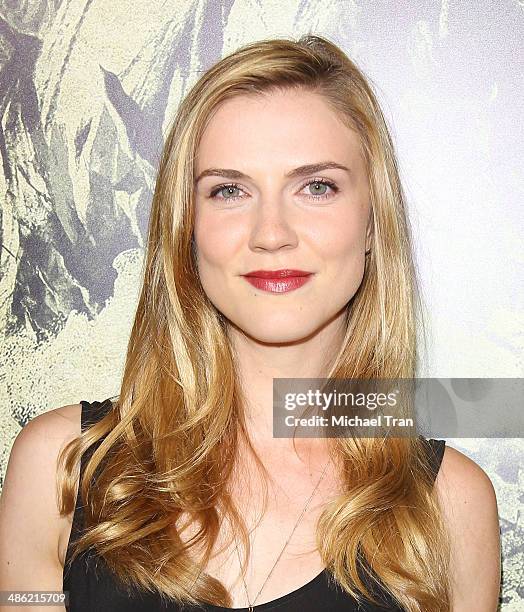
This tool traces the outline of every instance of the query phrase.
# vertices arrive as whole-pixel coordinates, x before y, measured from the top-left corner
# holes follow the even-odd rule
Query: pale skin
[[[261,489],[247,454],[240,457],[238,482],[232,484],[249,529],[260,519],[252,541],[252,555],[245,581],[252,602],[273,565],[328,459],[326,448],[319,440],[299,440],[296,453],[290,440],[272,438],[272,386],[274,377],[321,377],[342,340],[344,307],[362,282],[366,250],[371,247],[369,192],[357,135],[346,127],[319,94],[297,91],[272,93],[262,98],[239,97],[225,102],[207,126],[197,154],[196,176],[209,169],[233,169],[247,176],[233,179],[223,175],[203,177],[196,186],[195,238],[201,282],[209,298],[230,322],[229,333],[237,361],[240,380],[246,394],[249,430],[254,446],[272,477],[266,514],[260,518]],[[80,432],[80,404],[53,409],[33,419],[17,436],[11,452],[0,504],[0,590],[61,590],[65,554],[72,518],[59,518],[55,494],[55,461],[61,447]],[[435,485],[444,502],[445,516],[452,542],[453,612],[494,612],[497,608],[500,579],[500,541],[496,496],[490,479],[477,464],[448,445]],[[340,487],[334,470],[329,469],[304,517],[256,603],[263,604],[296,589],[313,579],[324,567],[315,548],[315,525],[324,505]],[[315,272],[309,283],[287,294],[271,294],[254,288],[239,275],[252,269],[297,268]],[[214,558],[208,569],[231,591],[233,608],[248,605],[234,548]],[[329,168],[291,177],[285,175],[297,168],[330,161],[349,169]],[[334,183],[336,189],[314,183],[320,179]],[[236,182],[231,191],[222,185]],[[251,472],[249,481],[241,476]]]

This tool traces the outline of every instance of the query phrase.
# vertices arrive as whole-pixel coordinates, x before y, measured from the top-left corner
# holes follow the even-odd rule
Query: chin
[[[235,327],[242,333],[257,342],[268,344],[281,344],[298,343],[305,340],[315,333],[319,326],[312,324],[312,320],[301,320],[296,315],[287,319],[283,317],[258,317],[255,321],[253,315],[249,321],[235,323]]]

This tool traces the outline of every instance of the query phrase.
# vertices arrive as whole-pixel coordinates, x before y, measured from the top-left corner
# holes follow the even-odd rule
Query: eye
[[[315,187],[312,193],[305,195],[309,198],[315,200],[326,199],[332,196],[327,188],[332,190],[334,194],[338,192],[338,188],[335,183],[326,179],[315,179],[307,182],[302,188],[303,189],[307,187]]]
[[[307,199],[318,200],[328,199],[338,192],[338,188],[334,182],[326,179],[319,178],[310,180],[301,187],[300,192],[307,187],[312,186],[314,189],[312,193],[306,195]],[[212,190],[209,197],[224,201],[235,201],[243,198],[239,195],[235,195],[235,192],[240,192],[244,190],[236,183],[230,183],[228,184],[223,184],[216,187]],[[218,194],[222,194],[222,197],[217,198]],[[334,193],[332,194],[328,193],[330,189]]]
[[[241,198],[240,196],[232,194],[235,192],[241,191],[241,189],[238,185],[234,183],[218,185],[216,188],[212,190],[209,197],[214,198],[220,193],[224,191],[224,197],[218,198],[220,200],[224,200],[233,201]]]

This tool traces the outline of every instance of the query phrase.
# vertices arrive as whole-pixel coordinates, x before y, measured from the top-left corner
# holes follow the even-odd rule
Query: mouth
[[[264,291],[272,293],[285,293],[299,288],[309,281],[314,273],[301,270],[281,269],[282,270],[259,270],[250,272],[242,276],[253,286]]]

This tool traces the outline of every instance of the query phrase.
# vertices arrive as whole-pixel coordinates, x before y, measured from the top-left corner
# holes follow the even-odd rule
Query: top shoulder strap
[[[102,402],[95,401],[91,402],[84,400],[80,402],[82,407],[81,414],[81,430],[83,433],[86,429],[100,420],[112,409],[112,403],[110,399],[107,399]]]
[[[68,576],[70,563],[70,556],[72,543],[80,537],[83,526],[83,503],[80,490],[80,483],[88,461],[95,450],[103,440],[99,440],[82,454],[80,461],[79,484],[72,521],[72,525],[68,544],[64,566],[64,575]],[[81,433],[85,431],[91,426],[103,418],[111,409],[113,404],[109,398],[101,402],[96,401],[90,402],[83,400],[80,401],[81,407]]]
[[[82,409],[81,412],[81,429],[82,433],[100,420],[112,409],[113,405],[110,399],[107,399],[102,402],[95,401],[91,402],[81,400]],[[81,456],[80,469],[80,478],[82,477],[86,465],[93,454],[103,441],[104,438],[102,438],[87,449]]]
[[[428,459],[431,469],[433,478],[433,482],[435,482],[441,465],[445,450],[446,441],[437,439],[427,439],[421,436],[421,438],[424,442],[426,446]]]

